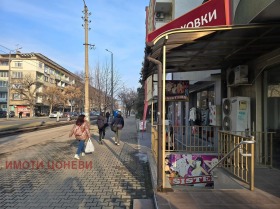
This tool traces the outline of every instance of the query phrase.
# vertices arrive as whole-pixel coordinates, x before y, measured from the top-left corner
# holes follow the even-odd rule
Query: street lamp
[[[113,114],[114,106],[113,102],[114,104],[113,95],[113,52],[112,52],[107,49],[105,50],[111,53],[111,110],[112,118],[113,120]]]

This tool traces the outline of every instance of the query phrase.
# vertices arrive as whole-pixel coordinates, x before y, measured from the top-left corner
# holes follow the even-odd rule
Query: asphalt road
[[[8,119],[4,118],[0,118],[0,133],[9,130],[21,130],[26,129],[32,127],[39,127],[43,125],[45,126],[48,125],[52,124],[63,125],[59,122],[66,122],[67,120],[67,118],[59,118],[59,121],[58,123],[56,118],[43,117],[21,118],[13,117],[15,118],[10,118]],[[91,117],[91,123],[93,124],[96,122],[97,116],[93,116],[95,117]],[[72,120],[73,123],[76,120]]]

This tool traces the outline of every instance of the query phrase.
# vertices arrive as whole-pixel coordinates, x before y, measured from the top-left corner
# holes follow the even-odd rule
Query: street
[[[149,166],[143,155],[136,149],[137,143],[137,136],[135,118],[127,118],[125,121],[125,126],[122,132],[122,139],[121,146],[116,146],[113,142],[113,133],[108,127],[103,146],[96,141],[98,137],[96,125],[91,125],[91,132],[93,141],[95,148],[95,152],[91,154],[87,154],[78,161],[73,159],[77,146],[77,140],[67,137],[72,125],[64,126],[45,130],[6,137],[0,139],[0,162],[1,166],[0,175],[0,208],[81,208],[118,209],[123,208],[127,209],[132,208],[133,199],[150,199],[152,196],[152,188],[149,170]]]
[[[23,118],[13,117],[8,119],[4,118],[0,118],[0,131],[3,131],[7,129],[14,128],[26,128],[28,127],[41,125],[42,123],[47,124],[49,124],[57,122],[57,118],[41,117],[25,117]],[[94,122],[97,118],[97,116],[91,116],[91,122]],[[67,118],[65,117],[61,117],[63,118],[59,118],[59,121],[67,121]],[[74,121],[73,119],[72,121]]]

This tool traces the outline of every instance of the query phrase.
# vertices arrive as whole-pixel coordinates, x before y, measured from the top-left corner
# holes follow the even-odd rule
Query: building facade
[[[62,91],[67,85],[74,85],[78,86],[83,87],[82,81],[79,77],[42,54],[38,53],[17,53],[13,54],[0,54],[0,108],[7,111],[7,105],[9,105],[9,111],[15,111],[17,117],[19,112],[23,112],[23,116],[28,116],[31,114],[39,113],[42,115],[48,115],[50,110],[50,106],[44,101],[43,96],[44,90],[46,87],[55,86],[59,87]],[[22,97],[24,96],[18,93],[14,89],[20,86],[22,80],[26,75],[30,76],[31,80],[40,84],[40,87],[36,89],[36,104],[34,109],[34,113],[31,113],[30,103]],[[64,106],[65,111],[70,111],[70,102],[65,108]],[[58,105],[55,109],[62,110]],[[91,86],[91,90],[93,93],[93,89]],[[8,85],[10,82],[10,86]]]
[[[217,44],[220,55],[212,49],[213,55],[209,52],[206,57],[201,56],[210,48],[205,47],[204,51],[202,50],[195,56],[188,56],[195,50],[195,46],[203,43],[203,41],[193,41],[193,46],[188,42],[183,40],[184,36],[182,35],[182,40],[176,39],[177,46],[167,52],[167,59],[170,59],[166,69],[171,75],[171,80],[187,80],[190,82],[189,91],[189,102],[184,102],[180,101],[166,104],[166,119],[183,126],[188,125],[190,120],[189,110],[193,107],[207,109],[213,105],[217,105],[220,113],[220,122],[218,125],[221,129],[225,129],[224,117],[222,113],[224,104],[223,103],[225,98],[245,97],[250,98],[249,109],[250,107],[250,120],[248,120],[250,131],[262,133],[274,132],[273,139],[271,142],[264,136],[264,143],[266,147],[271,146],[273,150],[266,150],[262,147],[257,147],[265,153],[273,157],[269,160],[274,167],[280,168],[280,158],[279,154],[280,148],[280,116],[279,112],[280,108],[279,87],[280,76],[279,63],[279,58],[280,54],[279,41],[275,40],[275,44],[263,41],[263,49],[259,48],[250,48],[249,44],[258,42],[258,36],[244,42],[244,47],[237,48],[236,51],[242,51],[235,59],[227,62],[227,66],[223,68],[212,68],[192,66],[187,65],[188,59],[197,59],[196,64],[205,64],[206,67],[209,59],[226,60],[232,54],[223,54],[223,51],[232,43],[224,41],[227,45]],[[209,1],[201,1],[197,8],[192,8],[182,7],[178,1],[169,1],[171,14],[166,17],[174,17],[173,21],[166,23],[157,29],[156,18],[157,13],[162,11],[156,6],[167,2],[165,1],[151,1],[148,11],[149,11],[147,25],[147,37],[146,41],[149,43],[161,35],[173,29],[184,28],[203,27],[212,21],[214,26],[235,26],[259,24],[271,24],[280,22],[280,16],[277,11],[280,9],[280,2],[276,0],[265,0],[255,4],[254,0],[213,0]],[[153,73],[149,72],[152,68],[147,64],[144,68],[144,74],[153,75],[152,83],[157,83],[157,77]],[[159,61],[164,63],[163,53],[158,55],[155,46],[151,54],[158,58]],[[179,8],[185,8],[186,13],[182,16],[174,14],[174,9]],[[272,33],[263,40],[275,38],[276,34]],[[242,37],[242,33],[235,37],[243,42],[246,37]],[[151,94],[149,100],[152,102],[157,95]],[[178,21],[185,22],[182,26],[175,25]],[[223,11],[224,15],[219,15],[218,11]],[[151,83],[149,88],[156,88]],[[222,16],[221,22],[217,19]],[[153,25],[155,30],[150,30]],[[211,46],[211,41],[206,43]],[[153,14],[155,18],[151,21]],[[188,17],[189,13],[193,18]],[[154,92],[152,89],[147,92]],[[225,41],[228,38],[223,37]],[[166,45],[168,50],[169,45]],[[232,48],[237,46],[232,45]],[[202,11],[206,13],[199,13]],[[267,33],[272,32],[268,30]],[[177,59],[175,63],[175,56]]]

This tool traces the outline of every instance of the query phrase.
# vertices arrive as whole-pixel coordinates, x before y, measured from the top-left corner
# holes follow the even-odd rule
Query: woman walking
[[[85,156],[85,140],[89,139],[90,137],[90,132],[89,130],[90,128],[89,124],[85,118],[85,115],[80,115],[77,120],[70,133],[69,136],[70,138],[73,134],[78,141],[78,146],[77,151],[74,157],[74,158],[79,160],[80,158],[80,154],[83,156]]]

